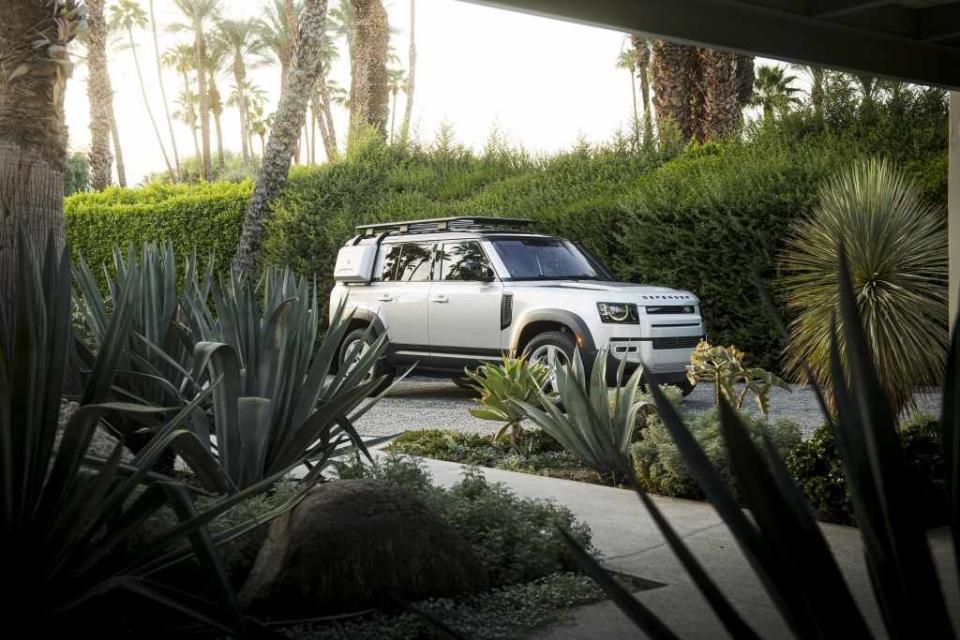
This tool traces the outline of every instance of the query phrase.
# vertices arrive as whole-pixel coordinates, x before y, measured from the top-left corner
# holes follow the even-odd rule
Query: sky
[[[534,153],[553,153],[573,147],[580,139],[595,143],[609,141],[618,130],[629,130],[632,108],[629,72],[616,68],[616,59],[627,43],[623,33],[452,0],[418,0],[416,21],[417,69],[412,123],[415,136],[428,143],[444,123],[451,125],[457,141],[480,151],[495,128],[511,143]],[[130,49],[117,37],[107,47],[118,124],[129,185],[140,183],[148,174],[165,169],[163,157],[150,125]],[[89,105],[86,93],[86,67],[82,64],[83,48],[78,46],[78,65],[66,91],[66,109],[71,151],[87,151],[89,144]],[[143,31],[134,35],[149,101],[167,140],[150,32]],[[393,34],[391,44],[405,69],[409,34],[409,0],[384,0]],[[267,91],[269,114],[279,96],[279,69],[274,65],[250,71],[254,83]],[[239,117],[235,110],[227,108],[222,117],[226,150],[240,151]],[[227,17],[261,16],[262,0],[236,0],[223,3]],[[340,85],[349,88],[349,65],[345,42],[340,42],[341,57],[331,74]],[[181,20],[171,0],[155,0],[159,23],[164,26]],[[185,125],[175,122],[176,141],[181,157],[193,154],[192,136]],[[160,31],[160,51],[189,40],[188,34]],[[164,70],[164,81],[170,101],[178,94],[182,80],[171,70]],[[346,111],[338,107],[335,116],[341,140],[346,126]],[[218,85],[226,95],[233,83],[226,74]],[[402,116],[404,95],[398,97],[398,123]],[[318,158],[323,157],[318,135]]]

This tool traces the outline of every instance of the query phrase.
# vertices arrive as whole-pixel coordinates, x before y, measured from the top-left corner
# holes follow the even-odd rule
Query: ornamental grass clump
[[[549,368],[540,364],[528,362],[527,357],[511,358],[504,356],[500,364],[485,364],[475,371],[465,370],[466,376],[473,381],[475,389],[480,392],[480,396],[476,401],[480,406],[469,409],[470,414],[481,419],[502,422],[503,426],[497,432],[494,440],[499,440],[509,431],[512,442],[515,446],[522,431],[521,424],[526,415],[512,400],[536,404],[540,397],[540,391],[545,385],[551,374]],[[552,395],[548,394],[547,399],[552,401]]]
[[[935,382],[942,374],[947,343],[947,254],[944,211],[923,201],[914,185],[900,169],[881,159],[859,162],[822,185],[818,205],[811,217],[796,226],[782,259],[784,290],[789,310],[795,314],[785,355],[786,372],[797,379],[807,381],[806,366],[827,393],[832,407],[832,377],[830,361],[831,317],[837,314],[839,302],[837,275],[841,245],[845,246],[857,305],[869,346],[875,357],[880,383],[895,415],[911,403],[917,386]],[[840,333],[838,345],[842,363],[848,363],[846,339]]]

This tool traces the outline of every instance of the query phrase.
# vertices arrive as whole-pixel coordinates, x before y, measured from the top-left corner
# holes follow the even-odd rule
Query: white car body
[[[530,262],[530,256],[512,254],[513,248],[538,252],[537,259],[562,251],[585,251],[569,242],[543,234],[483,227],[482,219],[470,219],[464,231],[447,222],[460,218],[404,225],[393,230],[387,225],[372,226],[345,246],[338,261],[337,282],[330,296],[331,316],[342,302],[358,327],[371,326],[376,334],[386,332],[390,345],[386,356],[390,367],[397,368],[417,363],[419,372],[459,375],[468,367],[523,353],[528,343],[542,333],[560,332],[572,339],[589,367],[599,348],[609,348],[608,370],[615,371],[620,360],[626,359],[629,371],[643,362],[664,381],[683,385],[691,351],[705,334],[698,297],[689,292],[660,287],[610,281],[608,271],[586,251],[581,256],[599,271],[593,278],[522,279],[513,277],[519,260]],[[629,322],[602,321],[598,302],[619,311],[624,304]],[[463,274],[481,273],[483,280],[449,279],[461,265]],[[358,263],[364,271],[372,263],[372,273],[356,273]]]

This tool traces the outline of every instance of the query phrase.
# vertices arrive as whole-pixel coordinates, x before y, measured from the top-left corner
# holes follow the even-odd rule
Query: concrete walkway
[[[591,525],[594,543],[610,569],[665,584],[660,588],[639,592],[636,596],[683,638],[711,639],[728,637],[634,494],[630,491],[584,483],[484,468],[483,472],[489,481],[504,483],[519,496],[552,500],[570,509],[581,520]],[[655,502],[736,608],[763,638],[792,638],[724,523],[708,503],[655,497]],[[594,638],[644,638],[613,604],[603,601],[574,610],[569,621],[534,636],[539,640],[566,640]],[[880,638],[882,628],[863,561],[859,532],[854,528],[823,524],[822,529],[867,619]],[[945,530],[931,535],[931,545],[953,614],[959,609],[960,591],[953,569],[952,550]],[[455,463],[422,459],[438,485],[449,486],[458,481],[463,467]]]

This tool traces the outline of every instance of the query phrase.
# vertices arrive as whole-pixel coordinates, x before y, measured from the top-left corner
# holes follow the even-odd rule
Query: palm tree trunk
[[[316,102],[315,103],[316,94],[314,93],[310,103],[310,122],[308,131],[310,140],[309,153],[309,160],[310,164],[316,164],[316,141],[317,129],[316,125],[318,113],[318,108]]]
[[[251,151],[249,143],[249,126],[247,121],[248,113],[245,89],[245,75],[246,71],[241,56],[237,55],[234,59],[233,64],[233,70],[235,81],[237,87],[238,107],[240,118],[240,123],[242,150],[242,156],[245,164],[249,163]]]
[[[119,132],[112,98],[111,94],[111,99],[108,105],[111,135],[114,151],[118,183],[122,187],[126,187],[127,183],[125,171],[125,165],[121,146]]]
[[[295,55],[288,79],[281,94],[270,136],[269,145],[265,152],[252,197],[247,210],[233,265],[235,271],[243,273],[253,273],[258,259],[265,220],[269,214],[271,204],[281,191],[287,179],[293,149],[304,121],[307,105],[322,70],[321,52],[325,30],[327,0],[304,0]]]
[[[380,0],[350,0],[349,4],[354,33],[350,50],[351,64],[350,115],[350,139],[354,137],[355,130],[365,126],[370,126],[385,138],[389,103],[387,61],[389,54],[389,29],[386,12]]]
[[[653,143],[653,119],[651,111],[650,86],[650,67],[651,53],[649,43],[642,37],[633,34],[632,43],[636,56],[636,74],[640,81],[640,90],[643,113],[643,148],[650,148]]]
[[[410,37],[408,55],[408,75],[405,88],[405,109],[400,131],[400,143],[405,146],[408,143],[411,118],[414,98],[416,63],[417,54],[415,40],[416,0],[410,0]]]
[[[131,28],[127,28],[127,32],[129,44],[133,57],[140,88],[145,107],[153,130],[165,162],[167,169],[171,176],[173,181],[176,182],[176,174],[168,156],[162,137],[151,107],[139,62],[136,46]]]
[[[215,111],[214,116],[215,131],[218,157],[218,167],[222,173],[225,169],[225,157],[223,143],[223,135],[221,121],[221,114]]]
[[[324,130],[328,133],[324,138],[325,150],[328,160],[333,160],[337,158],[339,153],[335,127],[332,114],[332,102],[325,75],[329,69],[329,65],[325,65],[318,82],[318,89],[321,100],[321,110],[323,118],[323,124],[322,131]]]
[[[697,69],[694,61],[696,47],[656,40],[654,44],[652,63],[651,67],[654,93],[654,101],[661,140],[670,129],[674,129],[682,141],[688,141],[693,136],[694,120],[692,93],[695,89],[694,79]]]
[[[394,140],[395,125],[396,113],[397,91],[393,90],[391,93],[390,119],[389,142],[392,145]]]
[[[638,147],[640,143],[640,135],[639,116],[637,98],[636,77],[634,71],[630,71],[632,105],[632,123],[634,142]]]
[[[74,33],[77,18],[51,9],[47,3],[33,2],[8,2],[0,24],[0,58],[7,70],[26,65],[26,72],[0,83],[0,344],[8,353],[13,334],[18,266],[19,238],[24,239],[40,256],[49,238],[58,252],[64,247],[63,206],[66,153],[66,128],[64,123],[63,100],[66,78],[61,70],[68,68],[67,41],[60,39],[60,33]],[[38,50],[34,44],[40,37],[55,45]],[[59,29],[58,18],[63,20],[63,30]]]
[[[87,20],[86,43],[88,72],[87,91],[90,107],[90,121],[89,126],[91,137],[89,157],[91,176],[91,187],[98,192],[108,187],[112,181],[112,156],[110,150],[110,103],[112,99],[112,92],[106,55],[106,45],[107,27],[103,12],[104,8],[104,0],[88,0],[86,4],[87,10]]]
[[[179,181],[181,168],[179,154],[166,92],[163,77],[163,73],[160,50],[158,41],[157,24],[154,7],[154,0],[150,0],[149,5],[149,9],[157,75],[167,128],[170,139],[175,168],[174,182]]]
[[[741,122],[741,110],[738,99],[737,72],[737,56],[733,53],[709,49],[701,49],[700,58],[703,71],[703,125],[700,132],[700,141],[711,139],[727,137],[736,132]]]
[[[196,62],[199,96],[199,112],[202,148],[202,157],[199,162],[200,176],[201,181],[208,181],[211,174],[211,152],[210,105],[205,70],[207,66],[206,53],[206,46],[202,31],[202,25],[195,25],[194,54]]]

